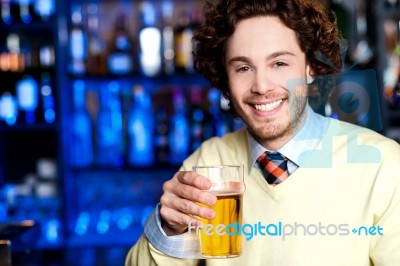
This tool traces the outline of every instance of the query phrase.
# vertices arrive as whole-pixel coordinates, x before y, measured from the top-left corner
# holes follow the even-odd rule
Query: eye
[[[278,62],[274,62],[273,66],[278,68],[282,68],[283,67],[288,66],[288,64],[280,61],[276,61]]]
[[[245,72],[250,71],[250,67],[246,66],[243,66],[238,68],[237,67],[236,72]]]

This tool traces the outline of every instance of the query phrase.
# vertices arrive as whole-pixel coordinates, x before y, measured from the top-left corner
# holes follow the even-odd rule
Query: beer
[[[226,232],[226,227],[230,224],[242,224],[242,202],[243,194],[235,192],[233,193],[217,193],[217,202],[215,205],[206,207],[212,208],[216,213],[216,217],[214,219],[210,220],[199,217],[199,219],[203,224],[199,231],[200,236],[201,252],[204,257],[236,257],[241,255],[242,247],[241,235],[237,233],[231,235]]]
[[[210,220],[198,217],[202,225],[196,228],[196,233],[200,236],[201,252],[202,256],[206,258],[227,258],[240,256],[242,251],[242,240],[240,232],[238,228],[242,223],[243,194],[245,190],[243,165],[216,165],[212,166],[194,166],[193,169],[196,173],[209,179],[212,184],[208,191],[214,193],[217,197],[217,203],[211,206],[204,206],[213,209],[216,213],[215,218]]]

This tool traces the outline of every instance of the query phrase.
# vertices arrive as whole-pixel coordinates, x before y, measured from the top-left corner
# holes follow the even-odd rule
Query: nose
[[[252,86],[252,92],[255,93],[263,95],[272,90],[273,90],[274,86],[273,76],[267,70],[261,69],[263,70],[257,70],[255,73],[254,80]]]

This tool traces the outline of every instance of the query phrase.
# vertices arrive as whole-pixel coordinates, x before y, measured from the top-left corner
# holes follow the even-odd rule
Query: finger
[[[200,224],[200,221],[199,221],[193,217],[168,207],[161,207],[160,211],[160,215],[163,222],[165,224],[169,227],[177,231],[184,231],[187,227],[189,224],[196,225]]]
[[[199,217],[201,217],[207,219],[212,219],[216,216],[215,211],[205,206],[202,206],[198,204],[188,200],[176,197],[175,199],[171,201],[171,208],[177,210],[182,213],[189,215],[193,215]]]
[[[168,197],[171,195],[176,195],[182,198],[184,198],[192,201],[199,202],[204,204],[211,205],[215,204],[217,199],[215,195],[209,192],[206,192],[190,185],[180,183],[176,178],[166,181],[163,185],[163,190],[164,192],[162,198],[168,201]],[[164,202],[163,204],[168,206],[168,202]]]
[[[215,195],[210,192],[204,191],[192,186],[184,184],[178,183],[172,183],[170,184],[166,184],[167,188],[165,188],[164,193],[167,196],[171,195],[169,194],[175,195],[180,198],[181,198],[195,202],[197,202],[208,205],[213,205],[216,203],[217,199]]]
[[[177,173],[176,173],[175,177],[180,183],[190,185],[202,190],[206,190],[210,188],[212,184],[210,180],[207,178],[203,176],[199,175],[195,172],[191,171],[181,171]]]

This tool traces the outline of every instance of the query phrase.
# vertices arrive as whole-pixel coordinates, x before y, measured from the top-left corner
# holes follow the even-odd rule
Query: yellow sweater
[[[258,265],[279,266],[366,266],[370,265],[381,266],[400,266],[400,147],[397,143],[374,132],[352,125],[332,120],[323,140],[315,151],[311,152],[304,163],[286,181],[274,187],[268,185],[259,171],[250,165],[247,144],[246,131],[242,130],[227,135],[222,138],[214,138],[204,143],[198,151],[193,154],[184,162],[182,169],[191,170],[193,165],[208,164],[244,164],[246,189],[243,205],[243,223],[268,225],[273,224],[281,228],[281,235],[255,235],[248,241],[243,237],[243,252],[240,257],[227,259],[207,259],[205,265],[254,266]],[[197,265],[199,260],[181,259],[170,257],[158,251],[143,235],[128,253],[126,266],[143,265]]]

